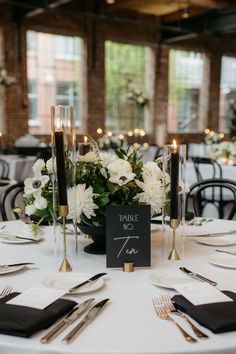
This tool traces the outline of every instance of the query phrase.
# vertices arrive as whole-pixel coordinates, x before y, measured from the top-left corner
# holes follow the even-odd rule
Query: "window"
[[[59,105],[70,105],[74,107],[75,109],[75,116],[78,117],[79,113],[79,99],[78,86],[76,82],[58,81],[56,84],[56,104]]]
[[[204,99],[203,84],[203,56],[199,53],[175,50],[170,50],[169,63],[169,86],[168,109],[168,132],[192,132],[199,131],[201,126],[201,122],[204,117],[200,116],[204,113],[201,108],[202,100]]]
[[[222,57],[221,72],[220,95],[220,110],[219,131],[228,131],[229,129],[230,118],[229,105],[231,102],[236,101],[236,58],[224,56]]]
[[[145,128],[144,116],[146,118],[148,113],[147,108],[149,100],[146,94],[146,86],[145,75],[148,51],[148,47],[106,41],[105,46],[106,89],[106,127],[108,130],[121,131],[133,130],[135,128]]]
[[[28,83],[28,91],[29,109],[29,117],[30,123],[38,121],[37,120],[37,84],[35,80],[29,80]]]
[[[27,34],[27,50],[30,51],[36,51],[37,45],[37,41],[36,32],[32,31],[28,31]]]
[[[30,110],[29,123],[29,132],[32,134],[49,134],[51,131],[51,126],[50,107],[55,104],[69,104],[74,106],[76,114],[77,126],[79,123],[79,112],[80,92],[81,62],[80,58],[81,46],[81,39],[78,37],[64,36],[60,36],[52,34],[32,31],[27,31],[27,66],[28,86],[29,90],[28,94]],[[66,55],[58,57],[55,53],[59,52]],[[35,51],[31,52],[34,47]]]
[[[55,54],[57,59],[70,60],[78,60],[80,55],[80,42],[77,37],[73,37],[61,36],[57,35],[56,38],[56,43]]]

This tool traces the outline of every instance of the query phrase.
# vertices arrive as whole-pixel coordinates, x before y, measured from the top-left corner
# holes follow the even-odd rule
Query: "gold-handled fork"
[[[8,295],[12,292],[13,287],[11,286],[8,286],[4,287],[2,291],[0,293],[0,299],[1,299]]]
[[[164,305],[167,312],[170,313],[178,315],[186,320],[187,322],[191,327],[193,331],[199,339],[200,338],[209,338],[208,336],[195,326],[193,322],[189,320],[189,318],[181,311],[177,309],[172,301],[169,293],[162,293],[161,296],[161,300]]]
[[[168,320],[175,324],[182,334],[187,342],[196,343],[197,341],[197,340],[185,331],[178,323],[175,319],[170,316],[169,315],[164,306],[160,298],[153,298],[153,300],[152,300],[155,311],[159,318],[164,320]]]

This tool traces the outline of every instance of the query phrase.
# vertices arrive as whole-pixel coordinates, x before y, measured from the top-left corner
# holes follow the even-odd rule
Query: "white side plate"
[[[226,236],[208,237],[200,237],[194,238],[195,241],[201,244],[212,246],[225,246],[232,245],[236,244],[236,235],[226,235]]]
[[[226,268],[236,269],[236,256],[228,254],[224,254],[214,253],[216,254],[212,254],[208,259],[208,261],[212,264]]]
[[[16,272],[24,268],[25,267],[27,266],[23,265],[20,265],[18,266],[7,267],[3,267],[1,268],[0,266],[0,275],[2,275],[10,273]]]
[[[189,277],[185,275],[180,273],[181,274],[173,274],[173,272],[168,273],[163,274],[153,273],[150,277],[150,279],[153,284],[164,288],[175,289],[175,285],[178,284],[184,284],[194,282],[194,280]]]
[[[69,273],[56,273],[49,276],[42,281],[43,285],[49,288],[52,288],[62,290],[69,290],[70,288],[79,284],[90,278],[93,275],[75,272],[71,272]],[[80,289],[78,289],[78,292],[74,292],[71,295],[86,293],[95,291],[102,287],[104,283],[103,279],[99,278],[97,281],[87,285]]]

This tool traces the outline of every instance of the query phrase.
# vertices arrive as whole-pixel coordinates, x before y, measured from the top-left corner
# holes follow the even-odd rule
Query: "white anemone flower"
[[[109,153],[100,153],[100,159],[101,165],[105,168],[112,162],[116,160],[117,160],[117,159],[116,155]]]
[[[115,174],[130,173],[132,172],[132,168],[131,164],[127,161],[123,159],[119,159],[119,158],[111,162],[107,165],[108,170],[110,173],[111,174]]]
[[[152,215],[157,214],[161,212],[161,208],[163,204],[164,200],[164,195],[161,181],[155,181],[146,183],[135,180],[136,184],[142,189],[142,192],[138,193],[134,198],[135,201],[136,199],[139,203],[143,203],[151,206],[151,213]]]
[[[150,161],[144,164],[142,169],[143,171],[143,176],[144,182],[153,181],[153,180],[156,181],[160,180],[162,178],[163,174],[162,170],[158,167],[156,163],[152,161]]]
[[[25,214],[29,216],[35,213],[36,212],[36,208],[34,204],[29,204],[25,206]]]
[[[187,193],[190,191],[189,184],[187,183],[182,182],[184,181],[180,181],[179,184],[180,194]]]
[[[26,178],[24,182],[25,186],[24,188],[24,192],[27,196],[27,194],[31,194],[36,195],[41,194],[42,189],[46,184],[49,180],[49,176],[47,175],[43,175],[40,173],[35,173],[33,177],[31,178]]]
[[[54,163],[53,165],[53,160],[51,157],[48,161],[47,159],[46,166],[47,170],[49,174],[52,174],[54,170],[55,172],[56,170],[56,159],[54,159]]]
[[[133,173],[122,172],[118,173],[112,173],[109,179],[110,182],[117,184],[120,186],[122,186],[133,180],[137,176]]]
[[[79,223],[80,221],[82,212],[89,220],[92,216],[96,216],[94,210],[99,208],[98,207],[95,203],[94,204],[93,198],[95,195],[91,186],[87,188],[85,184],[79,184],[75,187],[69,188],[67,191],[68,197],[68,201],[69,209],[68,218],[73,220],[76,216]]]
[[[45,166],[45,163],[43,159],[37,159],[32,168],[34,173],[41,173],[41,172]]]
[[[96,152],[92,151],[89,152],[84,155],[80,155],[78,156],[78,160],[84,162],[97,162],[99,159],[98,154]]]
[[[35,199],[34,204],[37,209],[45,209],[47,206],[47,201],[44,197],[40,196],[37,196]]]

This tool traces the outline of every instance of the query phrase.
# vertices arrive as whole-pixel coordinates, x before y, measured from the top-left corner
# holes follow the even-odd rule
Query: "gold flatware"
[[[26,262],[24,263],[20,263],[10,264],[0,265],[0,269],[5,268],[13,267],[18,266],[29,265],[33,265],[36,263]]]
[[[63,338],[62,343],[64,344],[68,344],[77,337],[80,332],[91,322],[93,321],[98,314],[104,307],[104,305],[110,300],[108,299],[104,299],[91,308],[82,320]]]
[[[41,338],[40,342],[44,344],[49,343],[67,327],[71,324],[88,309],[94,300],[94,298],[92,298],[87,300],[82,303],[77,305],[69,312],[64,319],[63,319],[55,326],[44,336]]]
[[[189,334],[180,326],[176,320],[169,315],[159,298],[153,298],[152,302],[153,302],[154,309],[158,317],[163,320],[168,320],[175,324],[178,329],[179,329],[181,333],[184,337],[187,342],[196,343],[197,341],[196,339]]]
[[[177,309],[172,301],[169,293],[164,293],[162,294],[161,295],[161,300],[164,305],[165,309],[166,309],[167,313],[174,314],[178,315],[186,320],[186,321],[191,327],[194,332],[197,336],[199,338],[209,338],[208,336],[195,326],[195,324],[191,321],[189,319],[183,312]]]
[[[4,287],[2,291],[0,293],[0,299],[1,299],[8,295],[12,292],[13,288],[12,286],[8,286]]]

